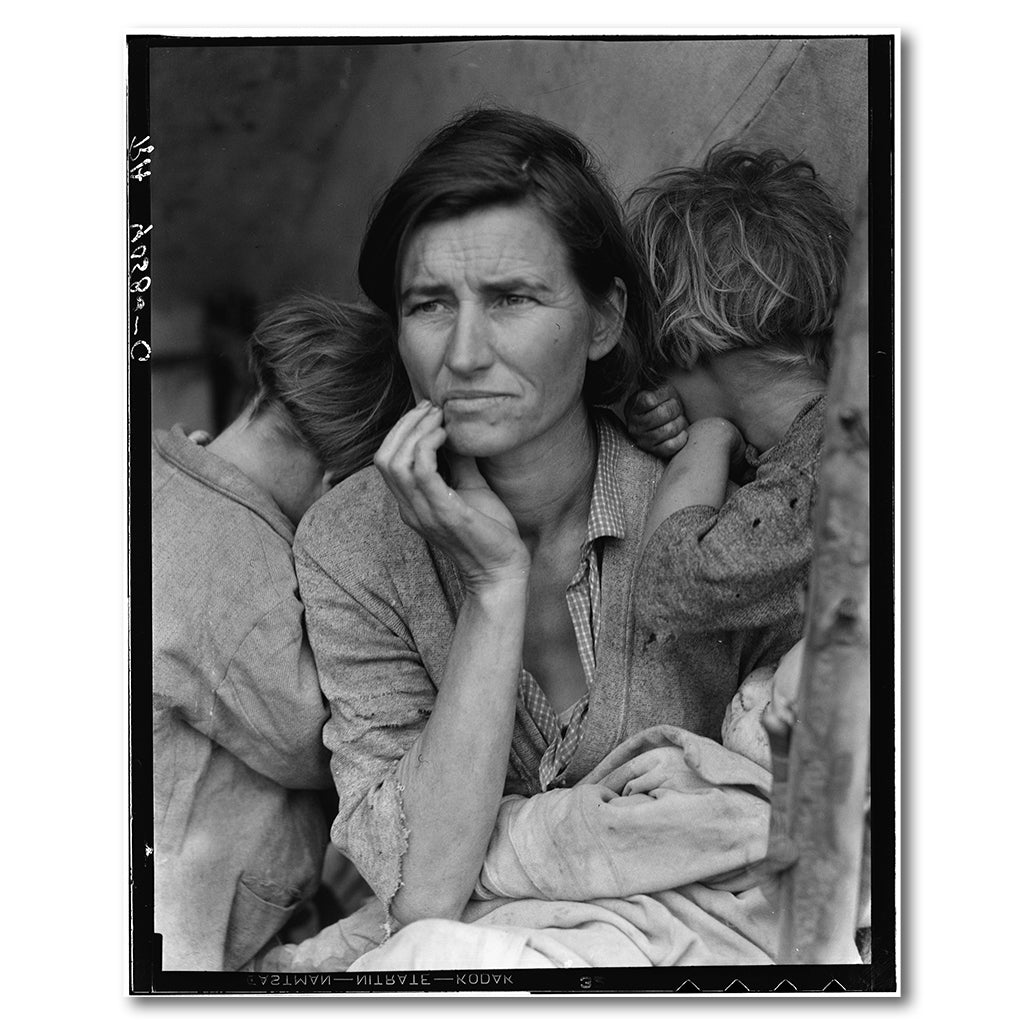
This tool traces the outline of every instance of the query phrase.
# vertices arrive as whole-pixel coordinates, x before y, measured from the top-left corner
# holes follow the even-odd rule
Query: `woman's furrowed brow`
[[[491,293],[500,293],[504,294],[523,291],[536,293],[541,292],[549,292],[553,289],[540,277],[520,275],[491,277],[482,282],[482,290]]]
[[[400,300],[404,302],[411,297],[434,298],[451,293],[451,287],[442,283],[413,281],[410,285],[403,289],[400,295]]]
[[[539,277],[520,275],[509,275],[483,279],[478,283],[479,290],[486,294],[505,294],[519,292],[529,292],[535,294],[545,294],[552,293],[554,289]],[[451,294],[453,290],[449,284],[431,281],[418,282],[414,280],[400,292],[400,300],[404,302],[413,297],[420,298],[437,298]]]

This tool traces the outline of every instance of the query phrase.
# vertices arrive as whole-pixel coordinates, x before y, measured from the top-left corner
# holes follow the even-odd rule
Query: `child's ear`
[[[621,338],[628,299],[626,288],[621,279],[616,277],[596,316],[595,329],[588,350],[588,359],[592,361],[598,360],[609,354]]]

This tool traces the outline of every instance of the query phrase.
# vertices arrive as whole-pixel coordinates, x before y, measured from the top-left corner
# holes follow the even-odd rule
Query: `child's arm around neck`
[[[685,446],[669,461],[649,510],[641,546],[641,550],[659,526],[673,513],[683,508],[701,506],[720,509],[728,496],[730,467],[743,457],[746,445],[743,437],[733,423],[721,417],[708,417],[691,424]]]

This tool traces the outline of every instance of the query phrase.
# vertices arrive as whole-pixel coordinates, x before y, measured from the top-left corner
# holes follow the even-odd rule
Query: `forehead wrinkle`
[[[573,280],[566,249],[551,227],[538,215],[525,210],[513,220],[495,218],[494,211],[484,211],[454,220],[425,225],[415,232],[403,259],[402,278],[417,286],[431,286],[448,277],[451,272],[483,285],[514,279],[551,287],[553,274]]]

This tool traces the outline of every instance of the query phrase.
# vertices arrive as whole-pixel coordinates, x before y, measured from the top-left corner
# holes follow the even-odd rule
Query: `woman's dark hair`
[[[785,365],[828,365],[834,314],[841,295],[850,229],[809,162],[789,158],[778,150],[749,151],[727,142],[711,150],[701,167],[668,169],[656,175],[629,199],[631,234],[645,262],[654,289],[657,331],[652,348],[655,368],[689,368],[708,356],[738,348],[758,348],[769,360]]]
[[[249,341],[249,361],[256,388],[250,415],[256,417],[270,410],[276,411],[282,428],[315,454],[324,468],[343,478],[371,464],[373,455],[394,423],[411,407],[411,388],[396,351],[390,322],[373,308],[336,302],[321,296],[302,293],[276,306],[262,318]]]
[[[570,132],[539,117],[503,108],[487,108],[468,111],[430,137],[378,202],[370,218],[359,258],[359,280],[365,294],[387,315],[397,330],[399,278],[404,248],[413,229],[499,204],[531,203],[545,215],[567,250],[571,268],[590,306],[601,309],[617,277],[627,290],[627,305],[621,339],[609,355],[588,365],[583,395],[588,404],[611,404],[634,388],[641,360],[641,347],[651,335],[649,285],[623,223],[623,211],[588,148]]]

